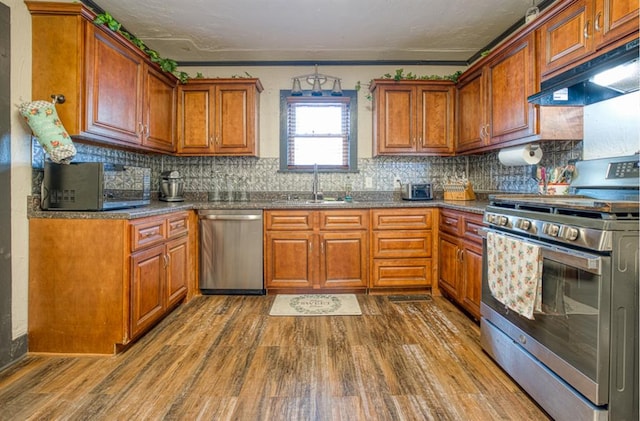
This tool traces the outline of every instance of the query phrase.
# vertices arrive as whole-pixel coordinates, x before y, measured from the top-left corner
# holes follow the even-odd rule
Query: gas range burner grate
[[[593,219],[614,220],[635,220],[639,218],[640,212],[639,202],[630,201],[600,200],[585,196],[572,196],[528,195],[491,195],[489,199],[490,205],[500,208],[519,210],[545,214],[554,214],[574,216]]]

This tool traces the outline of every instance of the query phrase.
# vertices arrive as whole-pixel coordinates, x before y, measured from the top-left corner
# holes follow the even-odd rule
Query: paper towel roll
[[[524,145],[515,147],[502,149],[499,152],[498,158],[501,163],[506,166],[513,166],[534,165],[539,163],[542,157],[542,151],[540,147],[536,145]]]

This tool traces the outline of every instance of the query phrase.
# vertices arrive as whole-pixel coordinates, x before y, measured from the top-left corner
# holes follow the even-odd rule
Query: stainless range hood
[[[640,84],[639,39],[635,39],[613,50],[602,54],[559,75],[549,79],[541,83],[541,92],[528,97],[528,102],[545,106],[574,106],[587,105],[639,90]]]

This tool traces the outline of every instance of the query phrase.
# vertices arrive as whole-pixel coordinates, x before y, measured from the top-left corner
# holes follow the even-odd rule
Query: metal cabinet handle
[[[168,254],[164,254],[163,257],[164,262],[164,266],[165,268],[169,266],[170,260],[170,258]]]
[[[602,30],[602,26],[600,24],[600,20],[602,16],[602,12],[600,11],[599,11],[596,16],[594,20],[594,29],[596,32],[600,32]]]
[[[591,36],[589,36],[589,31],[590,21],[587,21],[584,26],[583,33],[585,39],[587,39]]]

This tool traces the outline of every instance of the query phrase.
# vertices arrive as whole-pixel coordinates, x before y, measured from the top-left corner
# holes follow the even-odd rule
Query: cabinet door
[[[477,318],[481,317],[480,316],[481,286],[482,272],[482,246],[469,241],[464,241],[461,254],[462,258],[462,271],[463,283],[461,293],[462,304],[469,312]]]
[[[168,263],[166,276],[167,296],[167,308],[171,307],[181,301],[187,295],[187,283],[189,275],[188,258],[188,236],[184,236],[166,243],[166,252]]]
[[[317,264],[317,243],[314,239],[314,234],[310,232],[295,232],[267,231],[265,237],[265,282],[266,288],[312,288],[314,278],[314,264]]]
[[[94,25],[87,25],[86,48],[86,82],[87,90],[85,132],[95,136],[107,142],[134,145],[140,145],[143,130],[142,117],[143,92],[142,85],[144,64],[141,58],[108,36]]]
[[[145,66],[144,93],[145,91],[144,124],[144,132],[142,142],[143,145],[157,150],[172,152],[176,151],[175,130],[175,120],[176,88],[174,83],[164,75],[149,66]]]
[[[368,283],[367,270],[368,263],[367,244],[367,231],[354,231],[352,232],[327,232],[319,234],[320,254],[320,271],[319,278],[320,288],[366,287]]]
[[[178,153],[183,154],[211,154],[214,152],[213,135],[213,87],[209,85],[190,85],[181,85],[178,89]]]
[[[528,103],[527,98],[538,91],[535,67],[535,42],[534,33],[531,34],[511,46],[489,63],[486,67],[485,74],[487,90],[487,120],[490,144],[498,144],[536,134],[536,109],[534,105]]]
[[[461,152],[477,148],[484,146],[484,133],[485,129],[484,110],[485,103],[482,71],[480,70],[466,78],[460,84],[457,91],[457,124],[456,152]]]
[[[417,152],[447,154],[453,152],[454,140],[454,92],[453,87],[445,87],[438,89],[434,87],[426,88],[417,88],[417,112],[416,119],[417,135],[418,139],[417,144]]]
[[[255,86],[251,84],[224,84],[216,87],[214,113],[215,111],[214,149],[216,153],[222,155],[257,155],[257,114],[253,108],[256,101]]]
[[[405,85],[398,85],[396,86],[378,86],[376,94],[376,111],[373,116],[376,120],[375,137],[376,147],[374,153],[379,154],[412,154],[416,151],[415,128],[415,87]]]
[[[593,39],[593,0],[581,0],[559,13],[544,24],[539,28],[541,46],[540,63],[540,73],[543,78],[547,75],[561,68],[590,54],[594,50]]]
[[[451,297],[458,301],[460,295],[460,288],[459,284],[460,274],[460,250],[457,238],[441,233],[439,244],[439,287]]]
[[[132,254],[131,259],[130,311],[131,316],[130,325],[132,338],[136,336],[150,326],[164,314],[165,308],[165,245],[160,245]]]
[[[638,0],[596,0],[596,15],[594,19],[594,29],[596,34],[598,47],[600,47],[619,39],[626,35],[638,30],[638,12],[640,8]]]

